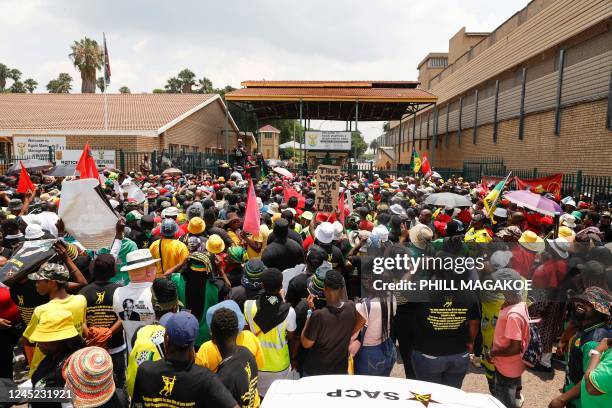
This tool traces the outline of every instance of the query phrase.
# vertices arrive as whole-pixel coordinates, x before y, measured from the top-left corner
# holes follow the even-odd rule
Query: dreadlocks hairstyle
[[[211,336],[216,344],[222,344],[238,335],[238,319],[235,312],[227,308],[219,308],[213,315],[211,323]]]

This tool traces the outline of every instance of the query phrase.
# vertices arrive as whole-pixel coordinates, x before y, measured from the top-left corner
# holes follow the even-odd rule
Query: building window
[[[192,146],[192,152],[197,152],[199,151],[199,147],[195,146]]]
[[[189,151],[190,147],[191,146],[185,145],[181,145],[181,152],[183,153],[187,153]]]
[[[169,148],[170,154],[173,154],[178,153],[179,149],[179,145],[175,144],[169,144]]]
[[[264,133],[265,140],[266,139],[272,139],[272,133]]]
[[[428,61],[428,67],[431,68],[442,68],[446,67],[448,62],[447,58],[439,57],[437,58],[430,58]]]

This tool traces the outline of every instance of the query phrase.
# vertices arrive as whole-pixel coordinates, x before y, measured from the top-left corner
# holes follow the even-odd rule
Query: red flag
[[[563,177],[563,173],[558,173],[550,176],[532,179],[522,179],[515,176],[515,182],[518,190],[529,190],[535,193],[541,194],[544,193],[549,192],[553,194],[557,200],[560,198],[561,188]]]
[[[243,225],[243,230],[255,236],[259,236],[260,230],[260,213],[256,198],[255,192],[252,179],[249,182],[249,188],[247,197],[245,215]]]
[[[35,190],[35,187],[30,178],[28,173],[25,168],[22,162],[20,160],[21,170],[18,184],[17,191],[18,193],[25,194],[28,190],[33,191]]]
[[[91,178],[99,179],[99,175],[95,161],[93,158],[92,153],[90,147],[87,142],[82,153],[75,169],[80,172],[80,179]]]
[[[298,202],[298,208],[304,208],[305,202],[305,198],[296,190],[284,182],[284,189],[283,187],[284,195],[284,201],[287,203],[289,199],[290,198],[294,196],[297,198]]]
[[[338,208],[339,216],[338,218],[340,222],[344,225],[345,219],[345,202],[344,193],[341,193],[338,202]]]
[[[421,165],[420,170],[422,174],[423,174],[425,178],[429,177],[432,173],[432,171],[426,154],[423,154],[422,164]]]

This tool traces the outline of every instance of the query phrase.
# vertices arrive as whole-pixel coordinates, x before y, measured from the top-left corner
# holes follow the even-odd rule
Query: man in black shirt
[[[313,312],[308,312],[305,326],[301,336],[301,344],[303,348],[308,349],[303,364],[303,376],[335,374],[348,374],[348,348],[351,336],[359,330],[366,321],[356,311],[353,301],[342,301],[342,290],[344,286],[344,280],[341,274],[334,270],[330,270],[325,274],[324,285],[324,290],[326,302],[326,306]],[[308,301],[310,310],[314,309],[314,298],[311,294]]]
[[[257,363],[251,352],[246,347],[236,345],[236,339],[239,332],[238,327],[238,318],[232,310],[225,308],[221,308],[214,313],[211,323],[211,335],[213,343],[218,347],[222,360],[218,367],[217,375],[222,382],[242,408],[253,408],[259,405],[259,397],[257,389],[258,375]]]
[[[152,231],[155,225],[153,216],[149,215],[143,215],[140,219],[136,219],[135,212],[137,211],[131,211],[125,219],[135,218],[132,223],[128,222],[128,226],[130,227],[130,231],[125,235],[130,239],[135,242],[139,249],[144,249],[149,247],[153,240]],[[131,213],[133,217],[129,217]]]
[[[295,228],[294,216],[293,212],[288,209],[282,210],[281,218],[287,220],[289,226],[288,229],[288,233],[287,237],[292,240],[296,242],[301,246],[303,245],[303,241],[300,235],[295,231],[294,226]],[[276,237],[274,230],[268,237],[267,243],[268,245],[275,241]]]
[[[123,388],[125,381],[125,360],[126,346],[124,341],[122,324],[113,309],[113,297],[115,290],[121,285],[109,281],[115,274],[115,260],[111,254],[100,254],[94,260],[91,267],[94,281],[82,289],[79,293],[87,299],[86,316],[87,325],[95,334],[95,345],[104,346],[112,357],[114,371],[116,378],[116,387]]]
[[[308,278],[314,274],[318,267],[320,267],[327,258],[327,254],[323,248],[313,244],[310,247],[306,256],[306,263],[303,271],[292,278],[290,280],[286,291],[285,300],[295,308],[302,298],[303,299],[308,298],[308,293],[307,288]],[[285,275],[293,270],[287,270],[282,272]]]
[[[274,228],[275,240],[264,249],[262,256],[263,263],[269,268],[276,268],[282,271],[294,267],[299,264],[304,262],[304,249],[296,242],[288,238],[288,221],[282,218],[275,222]]]
[[[219,408],[235,408],[239,407],[230,393],[216,376],[209,370],[194,363],[195,354],[194,345],[199,329],[198,321],[193,315],[184,311],[176,313],[168,313],[159,321],[166,329],[164,340],[165,357],[160,360],[143,362],[138,368],[134,384],[133,403],[134,407],[156,407],[165,406],[169,407],[190,406],[198,408],[210,407]]]

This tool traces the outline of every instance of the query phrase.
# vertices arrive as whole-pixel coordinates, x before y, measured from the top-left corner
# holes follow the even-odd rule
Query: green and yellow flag
[[[417,151],[413,145],[411,160],[410,163],[411,172],[416,173],[420,170],[422,162],[422,161]]]
[[[511,171],[506,178],[501,181],[487,194],[483,200],[484,207],[492,223],[495,224],[493,217],[493,213],[495,210],[500,199],[501,194],[503,190],[509,179]]]

